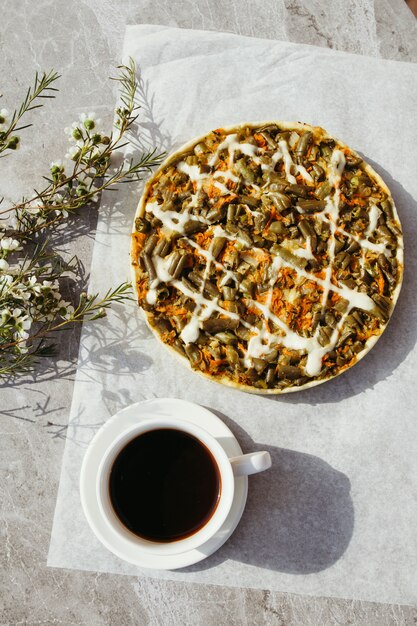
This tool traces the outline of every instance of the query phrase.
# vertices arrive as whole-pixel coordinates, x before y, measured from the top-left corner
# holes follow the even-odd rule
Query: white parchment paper
[[[48,562],[50,566],[111,572],[194,582],[262,588],[309,594],[417,604],[417,376],[416,234],[417,230],[417,66],[368,58],[307,46],[240,37],[228,34],[182,30],[155,26],[136,26],[127,28],[124,54],[133,56],[141,68],[141,123],[139,145],[153,144],[170,151],[196,135],[227,124],[268,119],[298,120],[320,125],[362,153],[389,184],[396,201],[405,232],[406,270],[402,293],[391,322],[382,339],[363,361],[334,381],[306,391],[273,399],[252,395],[219,386],[186,370],[149,334],[134,305],[120,307],[105,320],[84,328]],[[99,426],[115,412],[130,403],[155,396],[173,396],[198,402],[222,414],[246,450],[269,449],[273,462],[272,470],[250,478],[248,505],[236,533],[215,555],[192,567],[176,572],[145,572],[113,556],[96,539],[83,516],[78,493],[79,471],[85,449]],[[128,278],[129,231],[140,189],[131,189],[104,197],[93,257],[91,290],[103,290]]]

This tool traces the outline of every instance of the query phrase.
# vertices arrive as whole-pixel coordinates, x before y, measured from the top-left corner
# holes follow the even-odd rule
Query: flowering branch
[[[62,296],[63,278],[72,274],[79,277],[79,263],[76,257],[65,263],[54,249],[52,239],[41,241],[38,236],[50,233],[71,214],[97,203],[102,191],[121,183],[138,181],[144,173],[161,162],[164,156],[154,150],[140,156],[138,160],[125,160],[118,166],[112,166],[112,155],[127,144],[126,138],[137,118],[138,108],[135,104],[137,85],[135,65],[132,60],[128,66],[120,66],[117,80],[120,87],[120,104],[115,111],[114,130],[107,134],[102,131],[94,113],[84,114],[66,130],[71,145],[65,157],[67,162],[59,161],[51,163],[45,186],[29,198],[25,198],[0,212],[0,376],[12,376],[32,368],[39,356],[51,356],[54,348],[48,341],[52,333],[79,322],[98,319],[106,315],[106,310],[113,302],[122,302],[130,297],[130,284],[123,283],[114,289],[109,289],[102,298],[98,294],[88,295],[83,291],[76,302],[69,302]],[[50,86],[60,77],[55,71],[39,77],[36,73],[34,86],[28,90],[25,100],[8,123],[6,109],[0,109],[0,153],[19,147],[20,139],[15,133],[29,126],[17,126],[26,112],[40,107],[39,99],[54,97],[55,87]]]

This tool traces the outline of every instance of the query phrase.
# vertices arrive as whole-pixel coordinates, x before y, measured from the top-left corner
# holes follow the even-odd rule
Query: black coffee
[[[112,505],[121,522],[136,535],[149,540],[160,542],[169,542],[185,538],[196,532],[208,522],[216,509],[221,490],[221,482],[218,467],[210,451],[196,438],[180,430],[164,428],[147,432],[138,436],[127,444],[117,457],[111,469],[109,486]]]

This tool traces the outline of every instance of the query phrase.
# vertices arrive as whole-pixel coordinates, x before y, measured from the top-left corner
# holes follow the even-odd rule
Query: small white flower
[[[19,330],[15,332],[14,337],[16,341],[20,341],[21,340],[25,341],[28,339],[29,335],[30,334],[23,330]]]
[[[31,297],[31,293],[25,285],[22,285],[22,289],[19,290],[14,292],[15,299],[16,298],[24,301],[28,301]]]
[[[0,276],[0,286],[4,286],[5,285],[10,286],[13,282],[13,278],[9,273],[8,275],[4,275]]]
[[[63,209],[58,209],[60,210],[55,210],[55,214],[58,216],[62,216],[63,218],[67,218],[69,213],[68,212],[67,210]]]
[[[68,136],[68,138],[71,143],[76,142],[78,146],[79,144],[83,145],[83,141],[81,141],[83,136],[82,131],[79,126],[79,123],[75,122],[74,122],[71,127],[67,127],[63,130]]]
[[[20,339],[26,340],[29,336],[28,330],[30,330],[33,321],[31,317],[26,315],[16,320],[15,326],[18,337]]]
[[[79,122],[76,122],[76,121],[72,123],[70,127],[66,127],[65,126],[64,131],[71,139],[74,129],[79,127]]]
[[[62,162],[63,161],[58,160],[50,163],[50,170],[53,177],[56,177],[64,173],[65,169],[65,167]]]
[[[65,158],[73,160],[76,160],[78,157],[80,153],[79,147],[75,146],[71,146],[65,156]]]
[[[30,206],[25,209],[25,212],[30,215],[38,215],[40,211],[44,206],[44,203],[39,199],[38,199],[34,201],[33,205]]]
[[[4,308],[6,309],[1,310],[0,315],[0,326],[4,326],[9,320],[11,316],[11,313],[9,309],[8,308]]]
[[[0,246],[3,250],[12,251],[18,250],[22,249],[18,241],[10,237],[3,237],[0,241]]]
[[[19,308],[14,308],[11,315],[16,319],[18,319],[22,313],[22,310]]]
[[[9,268],[9,263],[4,259],[0,259],[0,271],[3,272],[8,270]]]
[[[21,325],[22,325],[23,330],[29,330],[31,327],[33,321],[31,317],[30,316],[26,316],[23,320]]]
[[[57,304],[57,308],[60,309],[66,309],[66,307],[70,304],[65,301],[61,299]]]
[[[70,319],[74,312],[74,308],[72,305],[68,305],[67,303],[66,309],[66,313],[63,315],[61,316],[65,319]]]
[[[91,130],[95,128],[99,125],[101,124],[101,119],[97,119],[96,116],[95,112],[89,112],[88,115],[84,113],[80,114],[79,118],[86,129]]]

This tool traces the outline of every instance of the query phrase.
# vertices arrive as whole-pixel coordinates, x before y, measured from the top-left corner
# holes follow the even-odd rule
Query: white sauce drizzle
[[[162,222],[163,228],[167,231],[171,231],[184,234],[184,227],[191,219],[208,225],[210,222],[205,218],[200,215],[190,214],[189,207],[182,213],[170,210],[163,210],[159,204],[155,201],[147,202],[146,211],[150,212]]]
[[[229,169],[233,168],[235,151],[238,151],[244,154],[252,157],[255,162],[259,162],[259,160],[256,156],[257,146],[249,143],[241,143],[237,140],[238,134],[229,134],[219,145],[208,161],[209,166],[214,166],[217,162],[219,158],[219,152],[222,150],[227,148],[229,153],[228,166]]]
[[[208,175],[207,173],[202,173],[197,165],[189,165],[184,161],[180,161],[177,166],[177,170],[188,175],[192,182],[199,182],[203,181],[207,179]]]
[[[296,184],[296,179],[292,172],[294,169],[294,163],[289,152],[288,146],[285,140],[279,141],[279,147],[280,147],[284,162],[284,167],[287,180],[291,184]]]
[[[270,169],[274,169],[277,162],[283,158],[283,153],[280,151],[282,150],[277,149],[275,153],[273,154],[271,158],[272,162],[272,168]]]
[[[216,181],[212,184],[221,191],[221,195],[228,195],[230,194],[230,190],[223,184],[218,181]]]
[[[307,171],[304,166],[294,163],[291,156],[289,151],[287,142],[284,140],[280,140],[278,144],[282,154],[284,161],[284,167],[287,179],[291,184],[296,184],[297,182],[295,177],[293,173],[301,175],[305,181],[313,183],[313,179]]]
[[[371,236],[374,232],[377,225],[378,220],[381,214],[381,210],[374,204],[372,204],[369,209],[369,224],[367,229],[365,233],[366,238],[367,237]]]
[[[214,240],[214,236],[211,241],[209,249],[207,252],[207,260],[199,295],[199,302],[195,298],[196,306],[192,313],[190,321],[183,329],[180,336],[186,344],[196,341],[198,339],[200,327],[200,322],[209,317],[213,310],[211,306],[206,306],[204,312],[203,309],[204,291],[206,282],[209,277],[209,275],[212,259],[215,260],[212,254]],[[198,246],[199,250],[206,252],[206,251]]]
[[[149,287],[146,297],[146,300],[148,304],[152,305],[152,306],[156,304],[157,300],[157,291],[156,289],[157,283],[154,287],[153,283],[157,281],[153,281]],[[159,279],[158,282],[159,284]]]
[[[332,154],[330,165],[329,178],[329,183],[336,189],[338,189],[340,184],[341,178],[346,162],[345,157],[343,152],[337,149],[335,149]]]
[[[184,213],[179,213],[175,211],[168,210],[164,211],[156,201],[151,201],[146,206],[146,211],[150,212],[162,222],[163,226],[175,232],[184,233],[184,226],[190,219],[189,211],[185,211]]]
[[[283,154],[279,148],[277,148],[271,158],[271,162],[270,164],[266,163],[261,163],[261,169],[265,172],[269,172],[274,171],[277,162],[283,158]],[[269,186],[269,182],[268,181],[261,187],[264,188]]]
[[[200,331],[200,316],[192,314],[190,320],[184,327],[180,335],[181,339],[183,340],[185,344],[193,343],[198,339]]]
[[[373,243],[365,239],[355,235],[353,233],[349,233],[343,229],[339,227],[336,231],[341,233],[347,237],[359,243],[362,248],[378,253],[382,253],[387,256],[391,256],[391,253],[384,243]]]
[[[335,255],[335,235],[339,214],[340,190],[339,188],[342,174],[345,163],[345,158],[343,153],[338,150],[334,150],[331,158],[329,170],[329,181],[335,190],[333,198],[328,197],[325,210],[328,216],[327,220],[330,226],[330,236],[328,240],[327,250],[328,258],[328,265],[325,272],[325,277],[323,287],[323,294],[321,300],[322,312],[324,312],[327,302],[329,293],[332,286],[331,278]],[[315,337],[319,331],[317,327]]]
[[[157,289],[160,283],[163,282],[167,283],[171,281],[172,278],[168,271],[169,265],[172,259],[172,255],[168,255],[166,258],[162,258],[156,255],[152,255],[152,259],[157,276],[151,283],[148,290],[146,297],[147,302],[151,305],[155,304],[157,300]]]
[[[344,299],[348,300],[352,307],[356,307],[366,311],[370,311],[376,305],[367,294],[353,290],[344,285],[340,286],[334,285],[331,281],[329,276],[323,279],[321,279],[314,275],[296,266],[285,260],[282,260],[282,265],[291,268],[296,271],[298,275],[314,282],[318,285],[323,288],[324,292],[334,291]]]
[[[233,174],[231,170],[227,169],[228,170],[219,170],[215,172],[214,171],[213,178],[224,178],[224,180],[230,180],[233,182],[239,182],[239,177]]]

